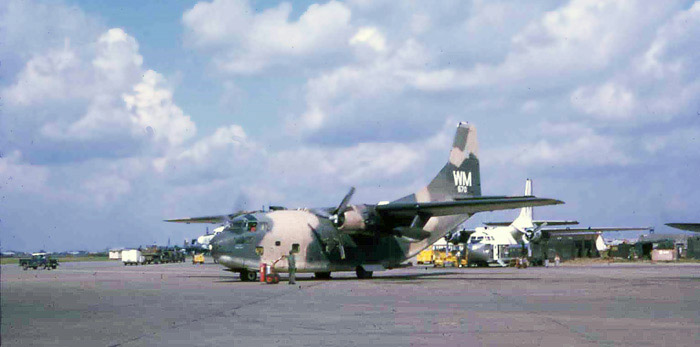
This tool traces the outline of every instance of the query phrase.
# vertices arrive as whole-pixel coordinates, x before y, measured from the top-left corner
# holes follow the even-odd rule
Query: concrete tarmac
[[[333,273],[333,280],[314,280],[310,274],[300,274],[297,285],[291,286],[285,282],[275,285],[240,282],[237,274],[226,272],[217,264],[193,265],[189,263],[126,267],[116,262],[64,263],[56,270],[21,270],[16,264],[1,267],[1,342],[3,346],[208,346],[216,345],[249,346],[294,345],[352,346],[465,345],[507,346],[666,345],[696,345],[700,338],[700,264],[636,264],[517,269],[507,268],[439,269],[416,267],[375,273],[374,280],[357,280],[353,273]]]

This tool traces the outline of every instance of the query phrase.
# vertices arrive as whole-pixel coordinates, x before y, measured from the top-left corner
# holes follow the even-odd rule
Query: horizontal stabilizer
[[[691,231],[696,232],[700,232],[700,223],[668,223],[665,225],[675,228],[683,230]]]
[[[483,224],[487,226],[491,226],[495,227],[496,226],[509,226],[513,223],[511,222],[484,222]]]
[[[509,197],[498,196],[494,197],[483,197],[464,198],[453,201],[423,202],[395,202],[383,205],[378,205],[376,209],[378,213],[395,217],[409,217],[418,214],[422,214],[430,216],[441,216],[467,214],[473,214],[479,212],[512,209],[528,206],[538,206],[562,204],[565,203],[556,199],[539,198],[531,196]]]

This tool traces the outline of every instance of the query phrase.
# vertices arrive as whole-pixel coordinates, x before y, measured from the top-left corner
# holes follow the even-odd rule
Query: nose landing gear
[[[256,271],[250,271],[246,269],[244,269],[240,271],[240,275],[241,281],[246,282],[253,282],[257,280],[258,275]]]

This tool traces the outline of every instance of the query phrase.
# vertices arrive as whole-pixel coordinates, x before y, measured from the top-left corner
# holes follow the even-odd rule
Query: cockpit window
[[[470,243],[474,244],[475,243],[480,243],[482,241],[483,237],[481,236],[476,236],[471,238]]]
[[[241,231],[245,228],[246,222],[245,220],[233,220],[229,225],[228,229],[231,231]]]
[[[258,221],[254,215],[246,215],[237,217],[228,224],[227,230],[235,233],[248,232],[253,232],[264,231],[268,229],[266,223]]]

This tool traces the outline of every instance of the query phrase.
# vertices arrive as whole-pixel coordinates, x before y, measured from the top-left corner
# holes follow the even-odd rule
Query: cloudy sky
[[[700,220],[700,2],[686,1],[419,1],[275,2],[261,1],[166,2],[22,1],[9,0],[0,2],[0,238],[2,250],[69,250],[174,243],[202,234],[204,226],[166,224],[161,219],[224,213],[243,208],[256,209],[264,205],[329,206],[337,204],[351,185],[359,189],[353,201],[372,203],[399,198],[424,186],[445,162],[456,124],[466,120],[478,126],[484,195],[522,195],[525,177],[534,179],[535,195],[565,200],[566,205],[536,209],[537,218],[577,219],[584,225],[652,225],[659,233],[672,231],[662,223]],[[516,212],[477,214],[466,227],[488,220],[511,220]]]

